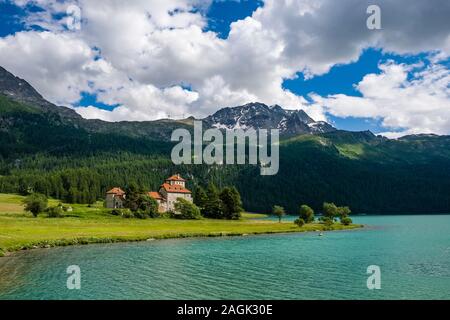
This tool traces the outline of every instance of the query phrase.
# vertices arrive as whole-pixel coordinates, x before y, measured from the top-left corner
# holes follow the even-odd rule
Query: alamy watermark
[[[279,129],[273,129],[270,130],[262,129],[257,130],[253,129],[244,130],[240,129],[232,130],[227,130],[224,134],[220,129],[214,128],[209,129],[203,132],[203,126],[202,121],[194,121],[194,137],[192,140],[191,133],[186,129],[176,129],[172,134],[171,141],[181,141],[172,149],[171,158],[173,163],[177,165],[182,164],[205,164],[210,165],[217,164],[221,165],[226,164],[245,164],[260,165],[260,169],[261,175],[277,175],[279,168]],[[203,143],[208,143],[205,148]]]
[[[367,8],[366,12],[370,15],[367,19],[366,24],[368,29],[371,30],[379,30],[382,28],[381,25],[381,8],[377,5],[371,5]]]
[[[367,267],[367,274],[371,275],[367,278],[367,288],[370,290],[380,290],[381,288],[381,268],[376,265],[372,265]]]
[[[77,265],[72,265],[67,267],[66,272],[69,276],[67,279],[66,283],[67,289],[72,290],[80,290],[81,288],[81,270],[79,266]]]

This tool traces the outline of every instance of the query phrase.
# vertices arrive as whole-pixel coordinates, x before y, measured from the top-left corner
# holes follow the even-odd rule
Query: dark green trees
[[[218,190],[214,184],[210,183],[207,188],[206,195],[207,193],[207,199],[204,207],[203,214],[204,216],[208,218],[219,219],[223,218],[223,205],[221,200],[220,199]]]
[[[238,190],[234,187],[225,187],[220,192],[214,184],[210,183],[207,188],[206,192],[200,187],[197,188],[194,194],[194,202],[201,210],[203,216],[214,219],[227,219],[232,220],[239,219],[243,210],[241,198]]]
[[[138,211],[145,214],[150,217],[154,217],[158,216],[158,204],[156,200],[151,197],[147,195],[143,195],[141,194],[138,199],[137,203],[138,207]]]
[[[126,189],[126,197],[124,202],[124,206],[129,209],[135,217],[139,218],[156,217],[158,214],[158,205],[155,199],[149,196],[140,188],[136,184],[132,183]]]
[[[206,205],[208,199],[207,195],[205,191],[201,186],[197,186],[194,193],[193,198],[194,204],[198,206],[199,207],[201,211],[203,211]]]
[[[241,212],[243,211],[241,198],[239,193],[235,187],[226,187],[221,191],[220,196],[220,200],[222,201],[223,217],[230,220],[238,220],[241,216]]]

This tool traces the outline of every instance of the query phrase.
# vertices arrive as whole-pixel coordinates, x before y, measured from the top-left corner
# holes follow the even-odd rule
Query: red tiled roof
[[[170,177],[167,179],[165,180],[168,181],[186,181],[186,180],[182,178],[179,174],[175,174],[177,175],[174,175]]]
[[[148,192],[148,196],[149,196],[157,200],[162,200],[162,196],[157,192]]]
[[[117,187],[114,188],[107,192],[107,194],[114,194],[119,196],[123,196],[125,193],[121,188]]]
[[[165,189],[168,193],[191,193],[191,191],[187,189],[180,185],[172,185],[165,183],[160,186]]]

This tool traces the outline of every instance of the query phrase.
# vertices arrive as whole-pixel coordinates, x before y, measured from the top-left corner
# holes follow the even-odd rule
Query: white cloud
[[[221,39],[213,32],[203,32],[207,20],[196,7],[206,8],[211,0],[137,0],[129,2],[114,0],[87,1],[33,0],[44,12],[30,14],[26,19],[26,23],[39,25],[50,31],[44,33],[35,31],[23,32],[0,40],[0,63],[14,73],[28,80],[48,99],[59,104],[71,104],[78,100],[81,91],[96,93],[101,102],[121,106],[112,112],[97,110],[93,107],[78,109],[82,115],[89,118],[98,117],[109,121],[126,120],[147,120],[169,115],[192,114],[199,117],[209,114],[221,107],[256,101],[282,105],[288,108],[303,108],[317,119],[325,120],[325,109],[341,116],[357,116],[382,117],[388,127],[402,126],[406,128],[429,129],[424,123],[401,118],[395,122],[380,110],[380,104],[385,101],[386,107],[394,104],[389,98],[389,94],[419,98],[424,103],[412,103],[414,109],[429,108],[428,103],[443,103],[448,97],[437,97],[428,91],[433,85],[442,94],[442,84],[431,78],[442,72],[437,62],[448,57],[450,49],[449,19],[450,1],[436,0],[432,6],[425,1],[417,0],[377,1],[382,10],[382,30],[370,31],[366,26],[368,0],[268,0],[248,18],[232,23],[228,39]],[[358,85],[365,98],[338,95],[324,98],[315,96],[316,103],[310,107],[304,99],[282,88],[283,81],[302,71],[308,76],[326,73],[333,65],[355,61],[366,47],[376,47],[403,54],[434,51],[434,68],[429,68],[424,76],[428,81],[418,79],[413,83],[405,79],[405,66],[387,65],[381,75],[369,75]],[[54,15],[64,13],[68,4],[80,5],[83,20],[81,30],[73,32],[65,28],[63,19],[55,20]],[[439,127],[442,133],[450,125],[445,121]],[[23,6],[29,1],[15,0]],[[410,87],[394,88],[399,83]],[[187,85],[193,91],[181,89]],[[320,102],[327,103],[326,109]]]
[[[349,96],[341,94],[324,97],[312,95],[316,105],[324,106],[326,112],[339,117],[357,117],[382,119],[382,125],[386,128],[394,130],[383,134],[390,137],[395,137],[407,134],[427,133],[450,134],[450,70],[443,65],[437,64],[432,64],[425,68],[415,65],[397,64],[393,62],[389,62],[380,66],[381,74],[368,74],[356,87],[362,96]]]
[[[87,81],[87,76],[95,77],[99,73],[98,66],[103,62],[93,60],[95,54],[85,42],[66,34],[55,34],[48,32],[21,32],[13,36],[0,38],[0,64],[8,69],[18,76],[31,81],[32,85],[48,99],[58,104],[68,105],[80,99],[79,91],[88,90]]]

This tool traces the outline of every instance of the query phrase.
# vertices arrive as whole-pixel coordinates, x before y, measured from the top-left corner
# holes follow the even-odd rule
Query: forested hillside
[[[261,176],[258,166],[218,166],[192,165],[174,166],[169,158],[173,144],[166,140],[175,127],[191,128],[191,119],[176,122],[168,120],[142,123],[132,122],[115,123],[87,120],[74,116],[71,112],[49,104],[43,108],[39,99],[17,99],[17,95],[7,96],[0,94],[0,192],[24,194],[35,191],[70,202],[89,203],[103,198],[106,190],[114,186],[124,187],[133,182],[149,190],[156,190],[164,178],[177,172],[188,179],[188,187],[194,190],[196,186],[213,182],[220,186],[235,185],[241,193],[245,209],[250,211],[267,212],[275,204],[284,206],[289,213],[297,213],[300,204],[308,204],[318,210],[324,201],[351,206],[354,212],[365,213],[450,213],[450,138],[443,136],[421,135],[392,140],[376,136],[369,132],[356,132],[334,131],[326,133],[298,135],[282,141],[280,149],[280,170],[276,176]]]

